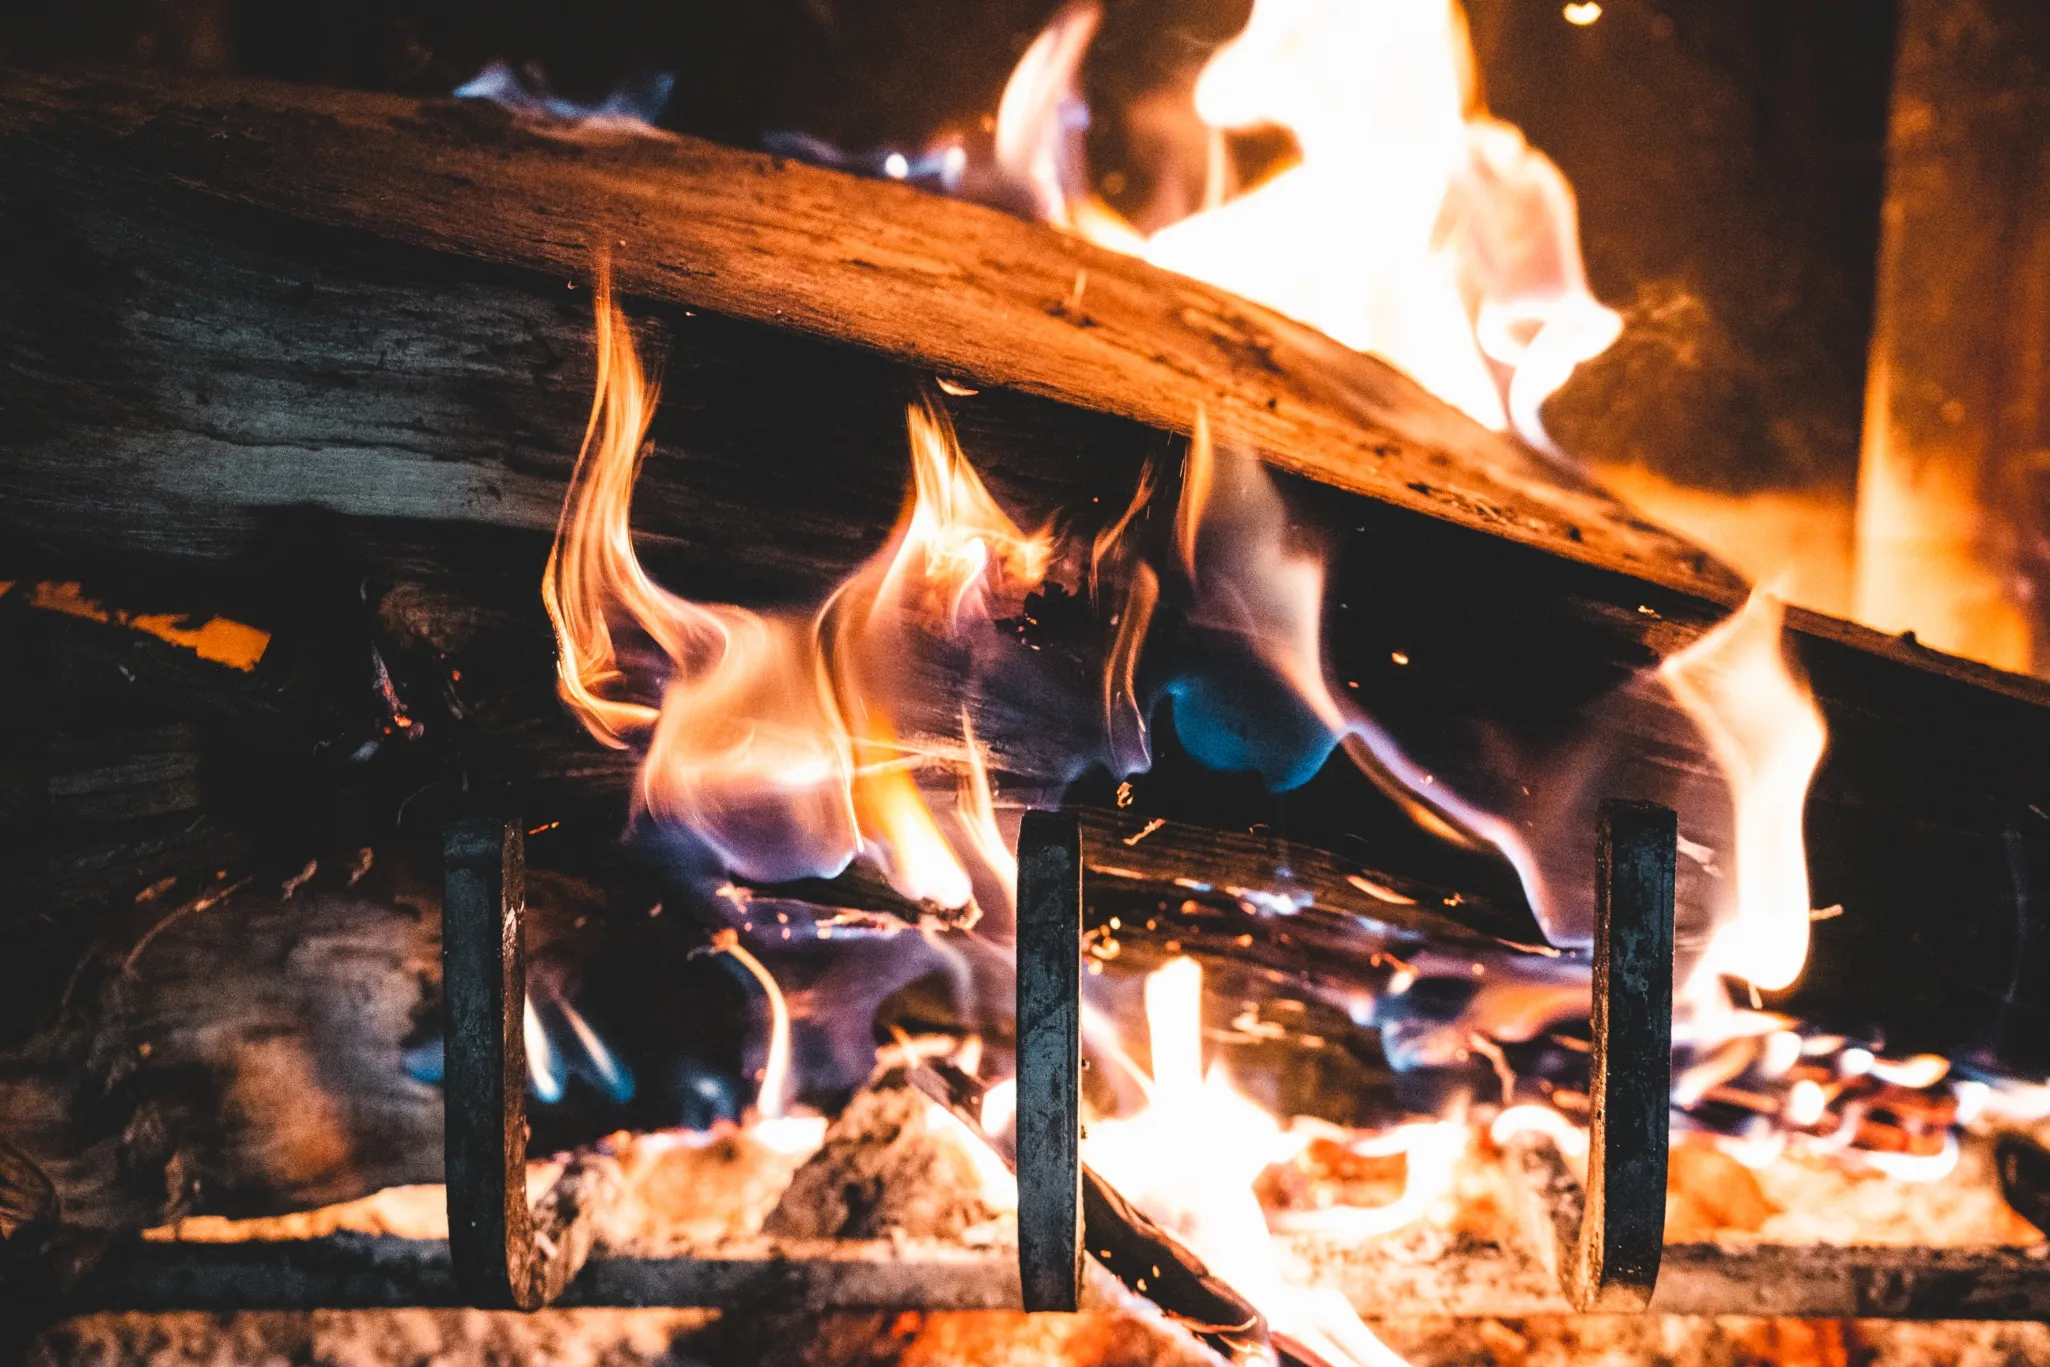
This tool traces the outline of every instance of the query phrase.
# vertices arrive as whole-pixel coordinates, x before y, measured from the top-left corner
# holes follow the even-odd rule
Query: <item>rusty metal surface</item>
[[[1651,1303],[1663,1252],[1670,1116],[1676,814],[1657,804],[1612,799],[1602,802],[1598,817],[1592,1015],[1592,1106],[1587,1177],[1584,1191],[1552,1170],[1545,1180],[1561,1284],[1573,1306],[1583,1311],[1638,1312]]]
[[[1078,1307],[1082,1281],[1082,1236],[1080,992],[1083,875],[1079,826],[1072,814],[1033,811],[1025,815],[1019,838],[1016,990],[1017,1052],[1016,1163],[1019,1192],[1019,1254],[1024,1303],[1028,1310],[1073,1311]]]
[[[443,974],[447,1017],[445,1035],[445,1169],[453,1273],[464,1302],[483,1308],[537,1309],[556,1300],[589,1253],[590,1233],[581,1213],[580,1177],[574,1170],[565,1173],[535,1212],[529,1208],[526,1187],[524,885],[524,830],[518,821],[474,817],[453,823],[444,832]]]

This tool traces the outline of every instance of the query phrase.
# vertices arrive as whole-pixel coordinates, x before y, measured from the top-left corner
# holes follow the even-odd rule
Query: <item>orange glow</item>
[[[903,516],[891,541],[808,617],[692,602],[649,579],[633,550],[630,500],[656,398],[602,268],[597,285],[598,381],[591,417],[543,581],[543,597],[558,639],[559,693],[591,733],[606,744],[646,746],[638,790],[642,809],[664,825],[689,831],[738,876],[765,881],[836,874],[855,856],[867,858],[907,897],[953,910],[970,906],[972,884],[919,789],[919,771],[953,763],[900,737],[894,715],[906,657],[924,637],[956,637],[1015,607],[1047,571],[1049,537],[1024,532],[999,508],[963,457],[945,415],[934,406],[912,407],[907,420],[913,479]],[[667,679],[636,677],[622,662],[614,634],[629,629],[660,650]]]
[[[1592,469],[1603,485],[1646,515],[1713,553],[1753,583],[1770,583],[1783,601],[1841,617],[1851,615],[1854,504],[1848,491],[1833,489],[1770,489],[1738,494],[1684,486],[1637,465],[1601,464]]]
[[[196,626],[185,625],[189,619],[180,613],[134,614],[118,609],[109,609],[85,595],[80,583],[47,581],[32,585],[29,601],[31,607],[97,622],[130,628],[192,651],[201,658],[246,672],[253,670],[266,651],[271,637],[268,632],[227,618],[212,617]],[[0,594],[12,588],[12,581],[0,585]]]
[[[1569,3],[1563,6],[1563,16],[1569,24],[1582,27],[1590,26],[1601,18],[1603,11],[1602,6],[1594,0],[1584,0],[1580,3]]]
[[[1005,91],[999,118],[999,159],[1010,179],[1031,186],[1041,217],[1105,245],[1227,289],[1307,323],[1349,346],[1380,355],[1477,420],[1550,450],[1538,409],[1580,362],[1603,352],[1621,332],[1621,318],[1592,298],[1581,262],[1575,196],[1560,170],[1514,127],[1491,116],[1480,101],[1464,14],[1454,0],[1257,0],[1244,30],[1212,57],[1195,86],[1195,113],[1213,132],[1211,190],[1203,210],[1144,237],[1080,188],[1088,183],[1075,124],[1075,75],[1097,19],[1093,6],[1065,9],[1029,49]],[[1299,161],[1233,198],[1223,198],[1226,132],[1279,125],[1297,139]]]
[[[1808,952],[1811,908],[1802,821],[1808,787],[1826,745],[1826,729],[1807,687],[1789,668],[1782,637],[1783,607],[1776,598],[1756,592],[1743,609],[1660,666],[1660,675],[1701,731],[1729,785],[1735,813],[1733,894],[1696,973],[1704,992],[1718,974],[1735,977],[1770,991],[1787,987],[1800,976]]]
[[[1965,449],[1946,449],[1932,438],[1927,449],[1914,449],[1880,417],[1891,379],[1876,361],[1858,486],[1856,575],[1853,606],[1858,620],[1888,632],[1913,631],[1923,644],[2010,670],[2026,672],[2032,667],[2029,616],[2013,590],[2018,577],[2002,516],[1987,506],[1978,462]]]

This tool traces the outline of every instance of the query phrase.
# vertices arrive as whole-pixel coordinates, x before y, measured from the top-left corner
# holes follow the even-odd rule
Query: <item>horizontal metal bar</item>
[[[1736,1314],[1814,1318],[2036,1320],[2050,1318],[2050,1245],[1938,1248],[1759,1244],[1748,1247],[1689,1243],[1666,1245],[1652,1311],[1680,1315]],[[557,1304],[587,1307],[955,1309],[1018,1308],[1021,1304],[1015,1250],[919,1242],[752,1239],[665,1257],[594,1254]],[[62,1307],[64,1312],[406,1307],[461,1305],[445,1242],[340,1234],[316,1240],[219,1244],[147,1242],[113,1252]],[[1485,1245],[1419,1257],[1398,1238],[1343,1244],[1316,1235],[1283,1239],[1291,1261],[1313,1270],[1315,1284],[1338,1290],[1365,1316],[1424,1315],[1471,1318],[1569,1314],[1572,1307],[1531,1248]]]
[[[592,1256],[555,1304],[565,1307],[650,1307],[870,1309],[1016,1309],[1021,1303],[1015,1254],[1010,1248],[980,1249],[914,1241],[780,1241],[742,1240],[683,1257]],[[70,1299],[66,1312],[199,1310],[366,1309],[467,1305],[445,1242],[343,1233],[312,1240],[221,1243],[140,1243],[111,1256]]]

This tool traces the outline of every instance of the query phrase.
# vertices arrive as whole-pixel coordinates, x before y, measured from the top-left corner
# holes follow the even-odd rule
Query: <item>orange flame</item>
[[[1303,321],[1354,348],[1379,354],[1479,421],[1551,450],[1538,410],[1579,363],[1603,352],[1621,332],[1621,319],[1593,298],[1582,267],[1574,193],[1561,171],[1513,126],[1491,116],[1480,99],[1465,17],[1455,0],[1257,0],[1244,30],[1212,57],[1195,86],[1195,113],[1212,131],[1212,190],[1222,191],[1222,136],[1229,130],[1277,124],[1295,135],[1301,159],[1250,190],[1162,228],[1148,239],[1079,189],[1087,180],[1073,133],[1076,73],[1097,21],[1094,7],[1070,6],[1042,33],[1016,68],[999,110],[999,160],[1009,178],[1031,185],[1042,218],[1110,247],[1225,288]]]
[[[1736,614],[1661,665],[1660,676],[1701,730],[1729,785],[1735,809],[1734,893],[1728,917],[1719,925],[1696,974],[1704,992],[1717,974],[1738,977],[1768,991],[1788,987],[1799,977],[1808,954],[1811,906],[1802,823],[1807,791],[1826,744],[1826,727],[1807,687],[1789,668],[1782,643],[1783,605],[1760,591]]]
[[[728,954],[748,972],[763,990],[770,1014],[767,1054],[759,1085],[756,1109],[762,1119],[775,1120],[785,1117],[790,1098],[791,1078],[790,1014],[784,994],[767,967],[742,944],[737,933],[729,929],[718,932],[713,939],[713,952]]]
[[[811,619],[691,602],[654,584],[638,562],[631,538],[631,492],[656,404],[603,268],[596,289],[599,381],[590,420],[543,582],[543,596],[559,642],[559,693],[594,736],[609,745],[646,744],[638,791],[642,807],[657,820],[687,828],[739,876],[767,881],[836,873],[858,854],[872,860],[904,896],[954,909],[971,903],[971,883],[919,790],[915,772],[939,757],[898,737],[891,709],[902,657],[919,631],[951,636],[988,621],[994,607],[1021,599],[1047,571],[1048,537],[1020,532],[969,468],[941,411],[915,406],[908,415],[914,486],[892,542],[840,587]],[[613,634],[629,624],[661,651],[668,672],[658,707],[634,695]]]

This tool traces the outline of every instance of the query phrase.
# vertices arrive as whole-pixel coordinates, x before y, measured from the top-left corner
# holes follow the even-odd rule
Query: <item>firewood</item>
[[[674,136],[562,140],[493,108],[260,83],[151,84],[116,78],[12,75],[0,124],[18,227],[61,236],[74,202],[34,207],[29,181],[71,181],[95,167],[90,198],[227,203],[266,220],[326,224],[571,281],[587,276],[595,250],[608,250],[624,291],[856,345],[977,386],[1002,386],[1184,432],[1202,403],[1221,436],[1317,476],[1452,520],[1692,589],[1731,589],[1730,572],[1536,454],[1457,416],[1387,366],[1214,289],[981,208]],[[389,465],[391,428],[365,454],[399,477],[374,496],[387,515],[405,516],[425,493],[444,517],[452,494],[482,521],[524,520],[535,511],[514,478],[496,494]],[[232,401],[226,388],[173,400],[206,408]],[[275,484],[244,505],[275,501]]]
[[[1710,560],[1389,371],[1227,295],[987,211],[679,138],[570,143],[494,110],[269,84],[12,76],[0,96],[0,214],[16,247],[1,266],[0,578],[75,580],[130,611],[222,614],[270,634],[262,659],[244,673],[149,636],[0,599],[0,842],[8,888],[0,960],[33,1009],[6,1004],[6,1067],[30,1056],[74,971],[147,932],[135,894],[171,875],[188,901],[261,868],[270,888],[368,828],[431,839],[456,794],[483,788],[607,843],[627,824],[632,757],[596,748],[554,700],[551,643],[535,590],[591,393],[587,279],[603,247],[636,322],[666,357],[664,400],[635,504],[642,556],[679,593],[754,604],[811,604],[883,541],[904,493],[903,401],[936,373],[983,392],[949,401],[969,456],[1019,522],[1109,516],[1203,406],[1223,439],[1269,459],[1300,535],[1328,552],[1325,653],[1334,686],[1380,721],[1434,780],[1538,833],[1558,857],[1558,939],[1585,937],[1596,799],[1621,794],[1677,805],[1686,837],[1730,856],[1724,784],[1686,720],[1642,671],[1723,616],[1743,590]],[[1790,613],[1793,643],[1833,732],[1807,813],[1814,901],[1845,913],[1816,923],[1814,964],[1784,1009],[1887,1026],[1893,1049],[1990,1042],[2014,1064],[2044,1061],[2050,961],[2020,952],[2028,886],[2050,867],[2050,689],[1809,614]],[[1075,786],[1071,801],[1225,835],[1161,851],[1291,869],[1340,907],[1414,927],[1425,914],[1342,883],[1359,874],[1471,930],[1444,894],[1524,927],[1530,912],[1501,862],[1435,842],[1341,760],[1293,794],[1195,767],[1162,717],[1155,766],[1120,798],[1100,770]],[[1093,754],[1101,717],[1044,700],[1091,693],[1093,658],[1059,624],[1073,603],[1050,596],[1018,641],[1019,668],[981,699],[1003,799],[1055,800],[1038,754]],[[87,1197],[67,1209],[116,1227],[192,1196],[163,1154],[128,1168],[113,1160],[154,1133],[128,1105],[80,1132],[64,1105],[10,1094],[0,1135],[66,1158]],[[219,935],[159,984],[181,1000],[266,998],[241,956],[287,956],[303,905],[256,913],[258,887],[162,931],[140,959],[146,977],[195,929]],[[275,1176],[270,1134],[198,1165],[223,1203],[278,1208],[418,1171],[410,1138],[329,1182]],[[119,1002],[87,992],[65,1043],[22,1077],[131,1037]],[[420,932],[394,910],[357,922],[367,978],[403,977]],[[909,734],[952,737],[959,692],[937,677]],[[1716,882],[1683,860],[1682,935],[1702,929]]]

